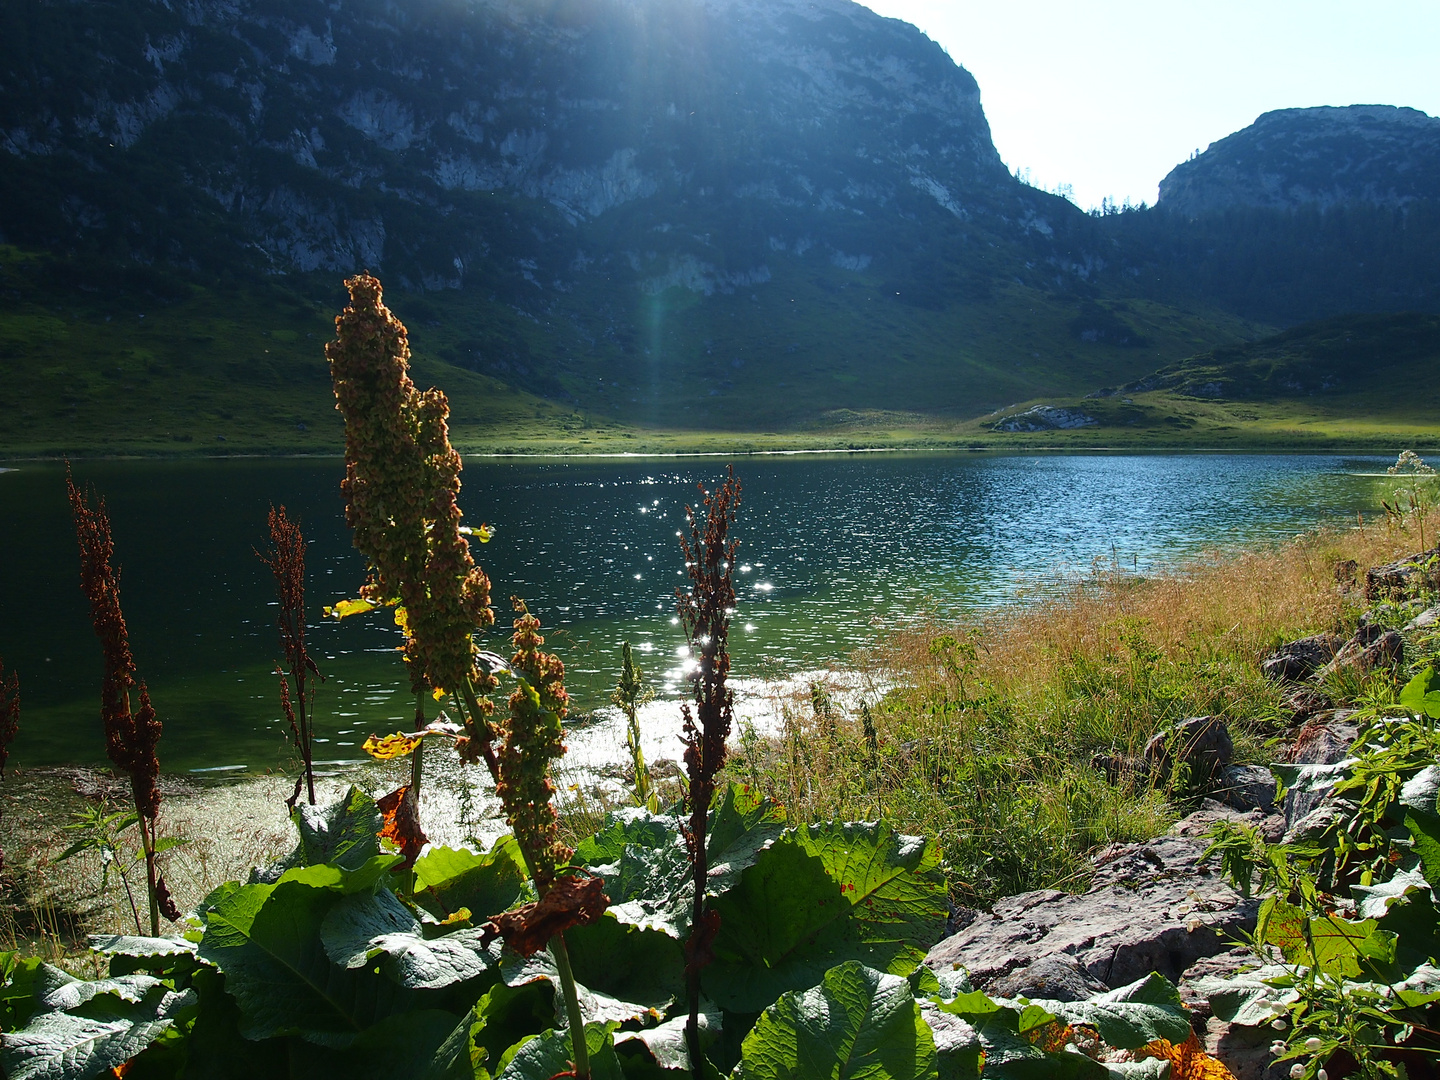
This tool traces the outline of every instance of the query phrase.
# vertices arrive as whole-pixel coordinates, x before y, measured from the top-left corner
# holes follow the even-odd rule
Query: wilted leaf
[[[523,957],[528,957],[547,946],[551,938],[571,927],[591,922],[603,916],[609,900],[603,891],[604,883],[602,878],[563,875],[555,880],[548,891],[540,900],[494,916],[486,925],[486,942],[502,936],[508,949]]]
[[[1225,1065],[1207,1054],[1193,1032],[1179,1044],[1163,1040],[1155,1042],[1144,1048],[1144,1054],[1170,1062],[1171,1066],[1170,1080],[1234,1080],[1234,1076]]]
[[[325,618],[342,619],[374,610],[382,605],[374,603],[368,600],[356,598],[337,602],[335,605],[325,606],[321,609]]]
[[[826,972],[819,986],[803,992],[789,991],[765,1011],[742,1044],[741,1059],[734,1072],[735,1080],[842,1080],[863,1077],[867,1080],[923,1080],[939,1076],[935,1042],[905,979],[850,961]]]
[[[935,847],[918,838],[900,835],[883,823],[828,824],[789,831],[757,856],[732,888],[712,903],[721,920],[714,948],[716,959],[703,973],[705,991],[719,1007],[739,1012],[754,1012],[773,1002],[783,992],[815,985],[825,971],[838,961],[853,959],[896,974],[909,973],[943,932],[948,906]]]
[[[428,841],[420,825],[417,806],[409,785],[405,785],[378,800],[376,805],[382,815],[383,824],[378,835],[398,847],[404,858],[403,867],[411,867]]]
[[[422,743],[423,735],[399,732],[382,737],[371,734],[362,745],[362,749],[375,760],[386,761],[410,755]]]

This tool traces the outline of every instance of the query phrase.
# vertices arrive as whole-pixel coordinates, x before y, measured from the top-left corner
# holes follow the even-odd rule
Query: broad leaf
[[[1047,1048],[1046,1041],[1056,1041],[1066,1030],[1064,1022],[1042,1005],[1034,1004],[1018,1007],[993,1000],[983,993],[973,991],[960,994],[951,999],[931,998],[931,1004],[941,1012],[964,1020],[975,1030],[983,1056],[985,1078],[999,1077],[1003,1080],[1103,1080],[1108,1075],[1104,1066],[1081,1054],[1065,1052],[1058,1046]],[[962,1043],[948,1055],[955,1061],[947,1071],[951,1076],[970,1075],[967,1068],[975,1059],[972,1048]]]
[[[688,1013],[662,1023],[655,1027],[617,1033],[614,1040],[618,1049],[626,1043],[635,1043],[643,1046],[657,1068],[689,1072],[691,1068],[689,1050],[685,1032],[688,1021]],[[697,1018],[702,1044],[710,1042],[721,1027],[721,1016],[717,1013],[702,1011]]]
[[[1416,717],[1424,715],[1434,719],[1440,719],[1440,673],[1428,664],[1405,685],[1398,698],[1399,704]]]
[[[467,909],[476,925],[512,906],[529,895],[528,876],[518,844],[508,835],[497,840],[490,852],[483,854],[448,848],[433,848],[415,862],[413,870],[413,899],[439,918],[446,918]]]
[[[1364,919],[1382,919],[1390,906],[1410,893],[1419,890],[1429,892],[1430,888],[1425,876],[1414,869],[1397,872],[1389,881],[1373,886],[1352,886],[1351,891],[1357,903],[1357,913]]]
[[[1440,766],[1430,765],[1422,769],[1403,784],[1401,789],[1400,804],[1408,810],[1415,810],[1427,815],[1435,815],[1440,812],[1437,801],[1440,796]]]
[[[1162,976],[1153,973],[1137,982],[1081,1002],[1033,1000],[1030,1005],[1040,1006],[1069,1025],[1087,1025],[1095,1028],[1105,1043],[1118,1049],[1135,1050],[1160,1039],[1182,1044],[1191,1034],[1190,1019],[1174,986]]]
[[[130,1060],[172,1027],[178,1013],[193,1006],[197,997],[193,991],[175,992],[158,988],[123,1015],[107,1011],[100,1016],[78,1016],[65,1012],[44,1012],[34,1017],[23,1030],[6,1034],[0,1052],[0,1071],[11,1080],[86,1080]]]
[[[346,1046],[365,1029],[409,1005],[409,991],[367,973],[345,970],[327,958],[321,938],[322,921],[343,895],[338,889],[317,888],[293,880],[274,885],[249,885],[228,896],[211,910],[198,955],[226,975],[226,988],[241,1008],[240,1032],[251,1040],[292,1033],[323,1046]]]
[[[646,988],[649,1000],[635,1001],[620,998],[611,993],[590,987],[583,982],[577,969],[576,974],[577,994],[581,1011],[587,1022],[620,1023],[636,1019],[653,1020],[659,1018],[672,999],[673,995],[656,998],[654,987]],[[548,982],[556,989],[554,1021],[558,1023],[565,1021],[558,971],[549,949],[539,951],[526,959],[509,950],[501,950],[498,942],[491,946],[493,953],[498,953],[502,981],[512,987],[521,987],[541,979]],[[604,979],[616,980],[623,985],[646,980],[645,973],[620,970],[601,974]],[[632,927],[621,927],[639,933],[648,933],[678,945],[657,931],[642,931]],[[567,941],[576,928],[566,931]]]
[[[381,814],[372,797],[352,786],[340,800],[325,806],[298,805],[291,816],[299,834],[298,846],[290,855],[266,869],[252,872],[251,883],[274,884],[282,874],[294,868],[330,864],[346,870],[355,870],[382,853],[377,836],[384,823]]]
[[[372,893],[357,893],[344,897],[326,913],[320,932],[325,953],[332,962],[345,969],[367,967],[376,957],[384,957],[379,966],[381,973],[399,985],[411,989],[438,989],[479,976],[494,965],[482,943],[483,930],[467,929],[429,941],[422,936],[422,926],[391,892],[382,889]]]
[[[92,951],[111,956],[117,955],[138,958],[169,956],[195,955],[197,947],[195,943],[181,938],[161,938],[124,935],[105,935],[91,934],[89,938],[89,946]]]
[[[565,939],[576,979],[590,990],[644,1005],[663,1013],[672,1002],[683,996],[685,983],[683,950],[680,943],[662,932],[623,924],[608,913],[596,922],[567,929]]]
[[[0,1033],[21,1027],[26,1023],[38,1004],[36,992],[41,983],[43,969],[48,966],[37,958],[20,957],[16,952],[2,952],[0,956]]]
[[[439,1010],[426,1009],[410,1011],[388,1018],[359,1034],[351,1045],[343,1050],[291,1042],[288,1053],[290,1077],[330,1077],[357,1080],[419,1080],[432,1070],[456,1024],[455,1015]],[[451,1074],[458,1080],[473,1080],[475,1073],[456,1071]]]
[[[614,915],[622,922],[658,929],[680,938],[688,932],[692,900],[688,861],[677,815],[652,814],[640,808],[615,812],[596,836],[579,844],[571,862],[586,866],[605,879]],[[707,829],[708,895],[715,896],[732,887],[740,875],[784,830],[783,812],[748,786],[730,785],[709,814]]]
[[[939,1080],[935,1043],[905,979],[850,961],[826,972],[819,986],[802,992],[789,991],[765,1011],[743,1043],[740,1061],[733,1075],[739,1080],[846,1080],[863,1077],[867,1080]]]
[[[853,959],[895,974],[909,974],[943,932],[947,910],[946,894],[934,846],[918,838],[900,835],[883,823],[833,824],[795,829],[759,854],[734,887],[712,902],[721,922],[714,946],[716,960],[703,973],[706,993],[719,1007],[738,1012],[755,1012],[773,1002],[783,992],[812,986],[838,961]]]
[[[1425,880],[1431,885],[1440,884],[1440,816],[1417,809],[1411,809],[1405,814],[1404,822],[1411,835],[1414,848],[1420,859]]]
[[[1207,998],[1214,1015],[1223,1021],[1245,1027],[1258,1028],[1268,1024],[1276,1017],[1276,1008],[1260,1002],[1273,1002],[1280,1006],[1287,1006],[1297,1000],[1298,994],[1292,989],[1277,989],[1269,985],[1270,981],[1285,979],[1292,974],[1291,969],[1281,965],[1269,965],[1226,977],[1204,976],[1191,982],[1192,989],[1198,994]]]
[[[514,1055],[495,1080],[548,1080],[573,1068],[573,1058],[569,1031],[550,1030],[526,1042]],[[585,1027],[586,1045],[590,1055],[591,1076],[595,1080],[624,1080],[607,1024],[589,1023]]]

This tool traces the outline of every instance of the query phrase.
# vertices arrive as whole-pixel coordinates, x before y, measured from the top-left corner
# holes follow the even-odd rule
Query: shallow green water
[[[1372,510],[1376,459],[1314,456],[1179,455],[1007,456],[953,454],[750,457],[736,462],[745,488],[736,534],[742,539],[738,609],[731,637],[736,675],[774,678],[824,666],[875,640],[886,627],[929,611],[945,616],[1005,601],[1023,584],[1058,574],[1084,573],[1099,558],[1141,573],[1205,545],[1285,536],[1323,520]],[[322,604],[353,595],[365,569],[343,524],[339,460],[242,460],[207,462],[84,462],[75,471],[108,499],[134,655],[166,727],[160,754],[166,769],[270,768],[287,763],[273,669],[279,651],[270,574],[252,550],[267,543],[265,516],[272,501],[300,517],[308,537],[312,622]],[[674,619],[674,588],[682,582],[676,536],[698,480],[712,484],[724,473],[722,459],[467,462],[461,501],[470,523],[496,525],[495,540],[475,551],[493,581],[497,607],[513,592],[527,599],[566,662],[577,709],[602,707],[615,677],[621,640],[633,641],[648,672],[679,697],[684,643]],[[12,751],[16,766],[104,761],[98,721],[99,651],[78,584],[78,560],[60,466],[37,463],[0,474],[0,659],[22,676],[22,731]],[[402,726],[413,711],[393,629],[380,614],[312,627],[312,648],[328,678],[317,699],[320,759],[353,760],[366,734]],[[496,633],[486,645],[505,651]]]

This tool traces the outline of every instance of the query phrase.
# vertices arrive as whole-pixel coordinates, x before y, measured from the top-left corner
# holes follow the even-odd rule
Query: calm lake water
[[[1374,510],[1376,458],[1326,456],[858,454],[744,458],[735,463],[745,488],[736,531],[743,544],[731,651],[737,676],[776,679],[831,665],[902,620],[999,605],[1036,580],[1086,572],[1098,558],[1141,574],[1206,546],[1288,536],[1311,525]],[[82,462],[76,481],[94,484],[109,504],[133,651],[165,726],[161,758],[167,770],[266,769],[287,762],[273,668],[279,654],[272,579],[253,549],[267,545],[266,510],[273,501],[299,517],[308,536],[312,648],[328,678],[317,697],[318,758],[340,762],[355,758],[366,734],[407,726],[413,710],[393,628],[384,614],[320,623],[319,606],[354,595],[365,570],[343,523],[339,460],[242,460],[207,462]],[[683,582],[677,543],[685,503],[724,474],[721,458],[466,462],[462,500],[469,524],[492,523],[496,538],[474,552],[492,580],[503,627],[511,593],[525,597],[568,666],[571,694],[580,710],[604,707],[616,676],[621,640],[631,640],[663,697],[680,698],[684,641],[674,618],[674,589]],[[24,465],[0,474],[0,658],[22,678],[22,728],[11,755],[18,766],[104,762],[98,718],[99,650],[78,583],[78,558],[59,465]],[[503,637],[492,633],[486,646],[505,652]]]

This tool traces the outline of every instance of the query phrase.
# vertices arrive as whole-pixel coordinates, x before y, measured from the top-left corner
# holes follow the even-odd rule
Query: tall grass
[[[1418,531],[1379,524],[1315,531],[1280,545],[1204,553],[1145,580],[1099,564],[1085,580],[1046,584],[1004,609],[959,626],[930,623],[898,629],[858,660],[881,691],[854,710],[839,710],[816,694],[788,709],[784,732],[768,739],[744,731],[729,771],[785,803],[792,820],[886,818],[901,829],[938,838],[945,854],[955,901],[973,906],[1039,887],[1083,888],[1096,847],[1156,836],[1204,795],[1173,778],[1156,787],[1135,764],[1149,738],[1188,717],[1219,714],[1229,723],[1240,761],[1271,761],[1296,717],[1285,698],[1287,688],[1262,677],[1258,662],[1279,643],[1323,630],[1351,632],[1365,603],[1358,587],[1337,582],[1337,568],[1355,559],[1360,583],[1366,568],[1417,551]],[[1390,693],[1371,684],[1393,678],[1379,673],[1364,686],[1325,688],[1333,694]]]

